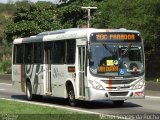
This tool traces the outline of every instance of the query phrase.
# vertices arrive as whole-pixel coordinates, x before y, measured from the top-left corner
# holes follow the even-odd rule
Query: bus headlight
[[[100,84],[97,82],[93,80],[94,81],[90,80],[89,81],[89,82],[92,86],[94,89],[100,90],[104,90],[104,89],[101,84]]]
[[[145,80],[143,79],[141,80],[134,85],[133,88],[134,89],[141,89],[145,84]]]

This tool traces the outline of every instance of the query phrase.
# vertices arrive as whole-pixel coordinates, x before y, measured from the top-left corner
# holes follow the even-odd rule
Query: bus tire
[[[74,90],[72,86],[71,85],[68,89],[68,97],[69,105],[73,107],[77,105],[77,100],[75,98],[75,94]]]
[[[113,105],[118,106],[122,106],[124,104],[124,100],[117,100],[112,102],[115,104]]]
[[[26,95],[28,100],[31,101],[33,99],[32,88],[31,83],[30,82],[26,82]]]

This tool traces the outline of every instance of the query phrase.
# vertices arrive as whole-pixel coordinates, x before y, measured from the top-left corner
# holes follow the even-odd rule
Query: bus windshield
[[[143,73],[144,71],[144,67],[143,50],[141,45],[135,44],[115,44],[117,45],[110,44],[96,43],[92,43],[90,46],[90,57],[89,64],[90,72],[95,75],[102,76],[137,76]]]

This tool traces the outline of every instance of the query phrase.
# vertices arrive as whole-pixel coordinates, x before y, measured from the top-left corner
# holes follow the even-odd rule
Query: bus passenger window
[[[16,64],[22,64],[23,62],[23,45],[19,44],[17,45],[15,45],[14,48],[14,59],[13,63]]]
[[[52,63],[55,64],[65,64],[65,41],[58,41],[54,42],[53,52],[53,56]]]
[[[33,53],[33,44],[25,44],[25,53],[24,62],[25,64],[29,64],[32,63]]]
[[[68,40],[67,43],[67,62],[66,60],[67,64],[74,64],[75,62],[75,55],[76,41],[74,40]]]
[[[42,44],[40,43],[35,43],[34,46],[34,63],[42,63],[42,57],[43,59],[42,54]]]

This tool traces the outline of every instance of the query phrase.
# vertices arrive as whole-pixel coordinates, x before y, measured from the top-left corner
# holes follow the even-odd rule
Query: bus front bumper
[[[93,88],[88,88],[88,99],[89,101],[96,100],[120,100],[135,99],[144,99],[145,97],[145,92],[144,94],[145,87],[143,87],[143,88],[135,90],[127,90],[111,91],[101,90],[97,90]]]

